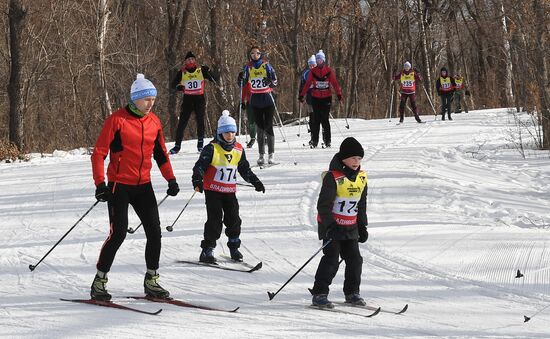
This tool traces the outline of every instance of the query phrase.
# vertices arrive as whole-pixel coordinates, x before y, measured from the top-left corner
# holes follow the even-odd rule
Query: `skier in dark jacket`
[[[206,101],[204,93],[205,89],[205,79],[215,83],[215,80],[207,65],[198,66],[195,56],[192,52],[188,52],[185,57],[184,67],[179,70],[172,82],[172,88],[177,90],[183,92],[183,97],[181,107],[181,111],[177,128],[174,147],[170,150],[170,154],[176,154],[180,151],[185,129],[193,111],[195,112],[197,131],[197,149],[200,153],[203,147],[205,130],[204,120]]]
[[[448,71],[446,67],[442,67],[440,73],[440,77],[437,78],[436,83],[436,88],[441,100],[441,110],[442,120],[445,121],[445,112],[447,112],[449,120],[452,120],[451,113],[451,104],[456,86],[455,81],[453,77],[449,76]]]
[[[128,226],[128,206],[132,206],[142,222],[147,240],[145,250],[146,271],[144,285],[146,296],[168,298],[170,293],[157,283],[159,276],[157,272],[161,248],[161,235],[160,222],[156,199],[151,182],[152,159],[154,158],[162,175],[168,182],[167,195],[176,196],[179,190],[166,149],[160,120],[151,110],[158,92],[151,82],[144,78],[143,74],[139,74],[131,87],[129,105],[119,109],[107,118],[98,138],[91,158],[93,176],[96,187],[95,196],[97,200],[108,203],[110,230],[109,235],[102,246],[96,266],[97,272],[91,287],[91,298],[104,301],[112,299],[106,289],[107,277],[117,252],[125,238]],[[108,154],[110,158],[107,173],[108,185],[105,184],[104,162]]]
[[[267,139],[268,156],[267,163],[271,164],[275,163],[274,155],[275,145],[275,140],[273,128],[273,118],[275,111],[275,102],[272,94],[273,88],[277,86],[278,82],[275,70],[260,51],[259,47],[254,46],[249,49],[250,59],[243,69],[243,76],[237,79],[240,87],[250,84],[250,99],[249,104],[252,108],[256,125],[259,156],[257,163],[261,166],[267,162],[264,157],[265,151],[265,140]]]
[[[366,302],[360,295],[360,288],[363,258],[360,253],[358,243],[364,243],[368,238],[367,227],[368,223],[366,210],[367,200],[367,174],[359,168],[364,151],[360,143],[352,137],[347,137],[342,143],[339,151],[333,158],[330,164],[328,172],[324,172],[322,185],[317,205],[318,215],[318,236],[326,245],[323,250],[324,255],[321,259],[316,273],[314,286],[310,291],[313,296],[312,301],[313,306],[324,308],[332,308],[333,304],[328,300],[329,287],[338,270],[340,256],[345,262],[345,279],[343,288],[346,303],[365,306]]]
[[[228,246],[232,259],[236,261],[242,261],[243,257],[238,249],[241,243],[240,237],[241,231],[241,220],[239,216],[239,205],[236,196],[237,171],[245,181],[254,185],[256,191],[265,193],[264,185],[251,170],[242,145],[236,141],[235,136],[237,129],[235,120],[229,116],[229,112],[225,110],[219,120],[216,138],[203,149],[193,169],[192,182],[195,192],[204,192],[207,212],[207,219],[204,230],[204,239],[201,243],[202,251],[198,260],[207,263],[216,263],[213,251],[216,246],[216,242],[220,237],[223,223],[226,227],[225,233],[228,238]]]

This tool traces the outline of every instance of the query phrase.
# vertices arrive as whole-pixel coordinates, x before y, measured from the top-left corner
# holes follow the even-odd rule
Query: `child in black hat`
[[[329,166],[329,171],[323,173],[323,181],[317,205],[318,234],[324,245],[323,254],[316,273],[314,286],[310,291],[313,296],[312,305],[321,308],[334,308],[333,304],[328,299],[329,287],[338,270],[340,256],[345,262],[345,279],[343,288],[345,296],[345,302],[359,306],[366,306],[365,300],[360,296],[360,286],[363,260],[359,251],[358,242],[365,243],[368,237],[367,227],[368,223],[366,210],[367,194],[367,174],[359,168],[365,151],[356,138],[348,137],[342,143],[339,151],[333,158]]]

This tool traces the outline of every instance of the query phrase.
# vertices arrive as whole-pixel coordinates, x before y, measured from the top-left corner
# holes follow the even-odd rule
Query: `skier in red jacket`
[[[325,64],[326,59],[323,50],[319,50],[319,52],[315,55],[317,66],[312,68],[302,89],[299,96],[299,101],[303,102],[308,91],[311,91],[311,99],[313,110],[311,125],[311,136],[310,147],[316,148],[319,140],[320,123],[323,128],[323,140],[326,147],[331,147],[331,134],[329,118],[332,99],[332,88],[336,92],[338,101],[342,101],[342,92],[335,75],[334,71]]]
[[[167,195],[176,196],[179,190],[166,149],[160,120],[151,110],[157,94],[156,87],[139,73],[131,88],[131,99],[126,107],[119,109],[107,118],[98,138],[91,158],[93,177],[96,187],[95,196],[97,200],[108,203],[110,230],[109,235],[102,246],[96,266],[97,272],[91,287],[91,298],[98,300],[111,300],[111,295],[106,291],[107,276],[117,251],[125,238],[128,225],[128,205],[132,206],[142,222],[146,237],[145,258],[147,270],[145,274],[144,285],[145,295],[164,298],[169,297],[169,292],[157,284],[160,252],[161,248],[161,233],[159,216],[156,199],[151,182],[152,157],[154,158],[163,176],[168,182]],[[104,163],[109,154],[109,163],[107,171],[108,184],[105,184]]]

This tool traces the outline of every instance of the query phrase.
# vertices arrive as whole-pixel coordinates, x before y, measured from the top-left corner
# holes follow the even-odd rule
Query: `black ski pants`
[[[345,295],[360,292],[360,288],[363,258],[360,253],[357,239],[351,239],[347,240],[334,240],[323,249],[323,256],[320,261],[315,277],[315,282],[312,290],[312,294],[328,294],[330,285],[338,270],[340,256],[345,262],[345,277],[343,289]]]
[[[222,193],[208,190],[204,190],[207,213],[207,219],[204,230],[204,239],[201,243],[201,248],[216,247],[216,241],[220,238],[223,225],[224,223],[226,227],[225,232],[228,238],[239,238],[241,231],[241,224],[242,222],[239,216],[239,205],[235,193]]]
[[[441,106],[441,112],[442,120],[445,120],[445,113],[447,113],[449,119],[453,119],[451,117],[451,104],[453,96],[453,95],[452,91],[451,93],[440,94],[442,108]]]
[[[331,141],[331,129],[329,119],[330,113],[332,97],[322,98],[318,98],[312,97],[312,102],[313,112],[311,122],[311,144],[316,147],[319,141],[319,136],[321,124],[323,129],[323,140],[326,145],[330,145]]]
[[[181,111],[179,120],[176,132],[175,144],[181,146],[182,139],[183,141],[184,131],[190,118],[192,112],[195,112],[196,121],[197,129],[197,137],[200,143],[204,139],[205,129],[205,125],[204,121],[206,101],[204,95],[184,95],[181,107]]]
[[[416,120],[419,121],[419,117],[417,111],[416,101],[416,97],[415,93],[401,93],[400,100],[399,110],[400,116],[400,122],[403,122],[404,118],[404,112],[406,104],[407,99],[409,99],[412,111],[414,115]]]
[[[257,140],[258,144],[259,154],[265,154],[265,141],[267,138],[268,153],[270,154],[274,153],[274,145],[275,143],[273,125],[273,119],[275,107],[273,106],[269,106],[260,108],[252,106],[252,108],[256,124],[257,134]]]
[[[98,261],[96,266],[99,271],[105,272],[109,272],[115,257],[116,253],[126,237],[128,226],[128,207],[131,205],[141,221],[146,235],[145,260],[147,269],[157,270],[159,266],[159,260],[161,248],[161,233],[159,216],[156,199],[151,182],[139,185],[130,185],[109,183],[109,187],[114,190],[112,199],[108,202],[108,206],[110,227],[110,232],[101,249]]]

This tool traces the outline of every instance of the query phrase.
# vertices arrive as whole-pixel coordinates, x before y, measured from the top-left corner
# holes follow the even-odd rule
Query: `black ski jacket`
[[[324,175],[317,205],[318,217],[318,235],[320,240],[332,238],[334,240],[338,240],[359,239],[359,232],[367,232],[366,228],[368,221],[366,210],[367,204],[367,194],[368,186],[365,187],[358,204],[357,225],[350,227],[339,227],[334,219],[332,212],[334,201],[336,197],[336,183],[333,175],[330,171]],[[355,180],[359,170],[354,171],[344,165],[336,153],[329,166],[329,171],[335,170],[340,171],[345,174],[348,179]]]

